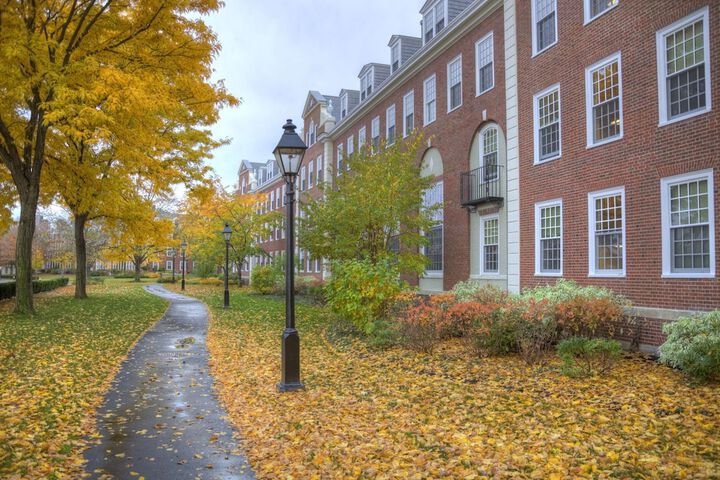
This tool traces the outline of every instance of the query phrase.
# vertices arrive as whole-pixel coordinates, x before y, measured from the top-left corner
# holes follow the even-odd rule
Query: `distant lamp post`
[[[172,282],[174,285],[175,281],[175,267],[176,255],[176,251],[174,248],[170,249],[170,254],[172,258]]]
[[[182,241],[181,248],[182,252],[181,259],[182,260],[181,269],[182,273],[181,288],[182,291],[185,291],[185,284],[186,262],[186,252],[187,244],[185,240]]]
[[[224,308],[228,309],[230,305],[229,284],[229,252],[230,240],[232,233],[232,231],[228,223],[225,223],[225,226],[222,232],[225,241],[226,251],[225,259],[224,292]]]
[[[283,127],[284,131],[279,143],[273,153],[286,182],[286,226],[287,230],[286,241],[286,323],[282,338],[282,365],[281,380],[277,387],[280,392],[296,391],[305,387],[300,380],[300,345],[299,336],[295,326],[294,283],[294,217],[295,183],[305,152],[308,148],[296,132],[296,127],[289,118]]]

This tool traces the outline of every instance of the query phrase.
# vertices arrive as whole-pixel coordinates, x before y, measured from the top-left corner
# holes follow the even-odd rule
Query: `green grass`
[[[37,312],[33,317],[0,312],[0,478],[43,478],[66,477],[75,478],[82,463],[83,437],[92,432],[94,425],[94,411],[121,361],[141,334],[163,315],[166,305],[164,301],[143,291],[140,285],[130,282],[111,281],[89,288],[90,298],[81,301],[72,298],[72,288],[36,297]]]

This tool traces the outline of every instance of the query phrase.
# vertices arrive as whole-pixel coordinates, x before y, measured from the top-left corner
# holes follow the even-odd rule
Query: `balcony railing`
[[[475,206],[484,203],[503,202],[502,191],[503,166],[497,165],[486,165],[484,166],[461,174],[461,203],[463,207]]]

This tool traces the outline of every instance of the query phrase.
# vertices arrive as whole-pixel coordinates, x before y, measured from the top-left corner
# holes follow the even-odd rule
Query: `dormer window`
[[[311,146],[315,143],[316,139],[317,128],[313,120],[310,125],[310,127],[308,137],[308,142],[309,146]]]
[[[344,119],[347,115],[348,111],[348,99],[347,94],[345,94],[341,96],[340,101],[341,112],[340,113],[340,120]]]
[[[423,17],[423,36],[425,44],[428,42],[434,37],[444,28],[446,23],[445,0],[441,0],[431,7]]]
[[[370,68],[361,78],[361,101],[363,101],[370,96],[372,92],[374,75],[374,69]]]
[[[391,47],[391,72],[393,73],[399,69],[400,65],[400,40]]]

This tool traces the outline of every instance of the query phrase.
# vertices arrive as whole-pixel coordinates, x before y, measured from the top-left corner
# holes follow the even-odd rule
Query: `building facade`
[[[636,306],[633,313],[642,320],[632,339],[644,345],[659,344],[661,324],[688,312],[720,308],[716,231],[720,199],[715,187],[720,179],[720,118],[711,105],[719,103],[717,69],[720,59],[720,3],[704,0],[637,2],[627,0],[428,0],[421,8],[420,36],[393,35],[389,41],[388,64],[368,63],[359,70],[357,89],[343,88],[335,96],[309,92],[303,114],[304,136],[309,147],[299,189],[312,194],[307,178],[328,182],[343,171],[343,161],[365,144],[398,139],[418,129],[428,141],[418,160],[435,183],[426,196],[426,204],[443,203],[437,230],[428,233],[428,270],[417,280],[421,290],[428,292],[448,291],[458,282],[470,279],[493,284],[513,292],[565,278],[585,284],[606,286],[628,297]]]

